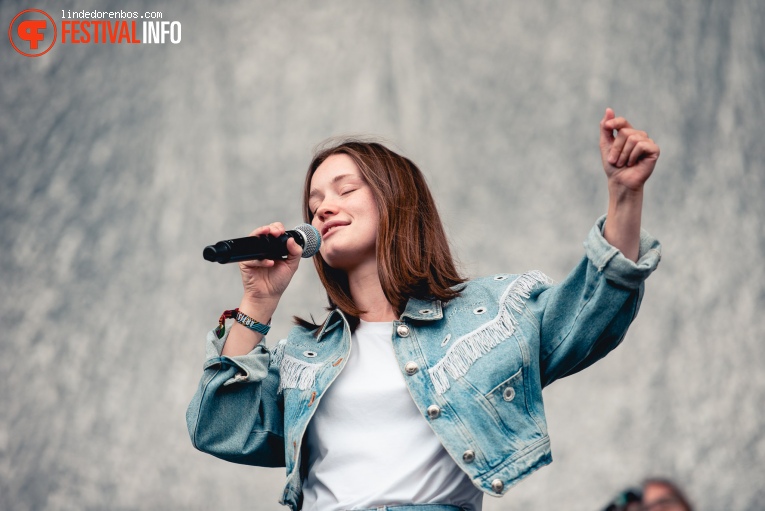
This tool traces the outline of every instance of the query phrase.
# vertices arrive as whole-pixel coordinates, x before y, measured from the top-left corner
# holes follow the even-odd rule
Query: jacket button
[[[405,365],[405,371],[409,376],[413,375],[417,372],[419,368],[417,364],[415,362],[411,361]]]
[[[473,450],[466,450],[463,454],[462,458],[465,463],[471,463],[473,462],[475,458],[475,454]]]
[[[397,327],[397,334],[401,337],[408,337],[410,332],[409,327],[407,326],[402,324]]]
[[[500,479],[496,479],[492,481],[491,486],[492,490],[496,493],[501,493],[504,488],[504,484]]]
[[[441,410],[439,406],[435,405],[432,405],[427,408],[427,413],[430,418],[431,419],[435,419],[439,417],[441,412]]]
[[[510,387],[507,387],[503,392],[503,399],[508,402],[513,400],[515,396],[515,392],[514,388]]]

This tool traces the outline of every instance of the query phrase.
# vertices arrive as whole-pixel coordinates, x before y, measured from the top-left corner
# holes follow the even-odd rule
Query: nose
[[[337,213],[337,209],[331,201],[325,199],[317,209],[315,216],[321,221],[325,221],[328,217],[332,216]]]

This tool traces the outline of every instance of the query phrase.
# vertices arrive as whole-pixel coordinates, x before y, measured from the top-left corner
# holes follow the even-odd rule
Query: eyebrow
[[[330,186],[346,178],[353,178],[358,176],[351,174],[342,174],[334,177],[330,182]],[[311,200],[318,196],[323,195],[318,189],[313,189],[309,194],[308,200]]]

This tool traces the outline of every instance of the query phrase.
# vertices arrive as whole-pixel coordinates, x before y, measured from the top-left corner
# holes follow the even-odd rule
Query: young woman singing
[[[231,462],[265,466],[286,466],[287,480],[281,502],[295,510],[385,509],[423,511],[480,510],[483,493],[500,497],[515,483],[552,461],[541,390],[555,380],[581,370],[605,356],[621,342],[641,303],[644,279],[656,268],[661,254],[658,242],[641,229],[642,190],[658,159],[659,149],[651,139],[608,108],[601,122],[601,153],[609,190],[608,213],[589,231],[582,260],[562,282],[554,283],[540,271],[501,274],[467,280],[456,270],[437,209],[420,170],[410,160],[377,143],[350,140],[318,152],[310,163],[304,188],[304,218],[322,233],[321,251],[313,260],[328,296],[330,313],[320,325],[298,320],[287,339],[268,349],[264,340],[269,321],[298,266],[302,249],[290,239],[287,259],[240,262],[244,291],[235,322],[210,332],[204,374],[186,415],[193,446]],[[280,222],[256,228],[251,235],[281,235],[285,229]]]

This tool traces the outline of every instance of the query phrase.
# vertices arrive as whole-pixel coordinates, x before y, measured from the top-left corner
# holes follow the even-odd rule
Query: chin
[[[322,258],[327,265],[335,270],[350,271],[360,266],[370,257],[376,260],[374,252],[373,254],[366,256],[360,256],[360,254],[356,252],[348,252],[337,250],[320,251]]]
[[[324,262],[329,266],[334,269],[342,269],[339,266],[342,259],[338,254],[331,250],[326,250],[323,246],[319,253]]]
[[[350,266],[351,266],[348,261],[341,257],[330,255],[325,254],[321,254],[324,261],[327,265],[333,269],[338,270],[347,271]]]

